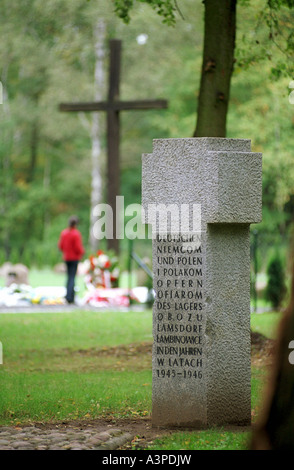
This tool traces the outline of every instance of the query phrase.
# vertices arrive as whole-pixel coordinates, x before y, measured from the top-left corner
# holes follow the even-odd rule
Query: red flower
[[[109,260],[105,262],[105,264],[104,268],[106,268],[106,269],[111,267],[111,263]]]
[[[97,256],[100,256],[101,255],[105,253],[101,250],[98,250],[97,252]]]
[[[94,259],[93,255],[92,257],[91,255],[89,259],[90,259],[91,267],[91,269],[94,270],[95,269],[95,265],[93,261]]]

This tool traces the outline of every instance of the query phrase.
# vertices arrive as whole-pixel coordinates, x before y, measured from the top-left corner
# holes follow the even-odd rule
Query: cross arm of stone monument
[[[148,212],[148,206],[159,204],[175,204],[179,206],[185,204],[200,204],[203,223],[261,223],[262,215],[262,154],[251,152],[251,141],[244,139],[206,138],[188,138],[186,139],[158,139],[153,141],[153,153],[143,155],[142,172],[142,202],[146,216]]]

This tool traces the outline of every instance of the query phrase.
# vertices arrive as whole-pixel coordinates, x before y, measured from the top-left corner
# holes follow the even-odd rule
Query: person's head
[[[68,224],[70,228],[74,228],[78,225],[79,221],[78,217],[76,216],[71,216],[69,219]]]

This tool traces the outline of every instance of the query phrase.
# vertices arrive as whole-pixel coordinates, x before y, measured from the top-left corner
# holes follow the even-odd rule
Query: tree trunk
[[[229,101],[231,77],[233,72],[236,26],[236,10],[237,0],[205,0],[205,31],[201,80],[198,105],[197,124],[193,137],[226,137],[226,121]]]
[[[94,213],[94,207],[102,201],[102,187],[101,164],[101,118],[99,112],[94,112],[92,116],[92,127],[91,131],[92,145],[92,179],[91,202],[90,229],[89,239],[90,245],[92,251],[97,251],[99,240],[93,235],[93,227],[96,220]],[[104,71],[104,59],[105,25],[103,19],[97,22],[94,30],[95,48],[95,75],[94,79],[95,93],[95,101],[102,101],[102,92],[104,89],[105,80]]]
[[[108,149],[107,168],[107,203],[112,207],[112,212],[113,238],[108,237],[107,244],[108,251],[112,251],[118,255],[120,246],[116,230],[116,219],[119,214],[116,205],[116,197],[119,196],[120,188],[120,114],[118,110],[109,110],[107,113],[107,145]],[[120,91],[121,51],[121,41],[114,39],[110,41],[110,56],[109,79],[108,102],[112,102],[119,99]]]

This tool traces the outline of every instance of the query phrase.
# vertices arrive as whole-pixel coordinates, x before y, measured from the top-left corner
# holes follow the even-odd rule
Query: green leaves
[[[246,33],[237,40],[236,59],[237,67],[234,69],[238,71],[238,66],[246,70],[249,66],[258,64],[267,61],[271,64],[270,79],[276,81],[284,77],[292,78],[294,74],[294,35],[293,31],[294,11],[294,0],[269,0],[263,1],[259,0],[254,7],[256,13],[252,23],[252,17],[246,29]],[[249,5],[246,0],[239,0],[239,16],[242,20],[243,24],[253,7],[253,4]],[[238,31],[242,29],[239,24]]]
[[[114,4],[115,9],[115,13],[126,23],[130,23],[130,11],[133,7],[133,0],[112,0]]]
[[[268,281],[265,294],[267,300],[269,300],[272,305],[274,309],[279,309],[284,299],[287,292],[285,282],[285,275],[283,263],[278,254],[276,254],[270,261],[267,269]]]
[[[294,0],[268,0],[268,6],[272,9],[277,10],[281,8],[282,6],[286,6],[290,8],[293,8],[294,6]]]
[[[174,25],[176,21],[175,13],[180,10],[179,9],[175,0],[137,0],[137,2],[145,3],[150,5],[157,13],[159,15],[163,17],[163,23],[170,25]],[[134,0],[113,0],[114,5],[116,14],[126,23],[130,23],[130,13],[134,6]]]

